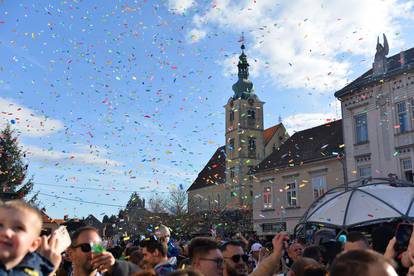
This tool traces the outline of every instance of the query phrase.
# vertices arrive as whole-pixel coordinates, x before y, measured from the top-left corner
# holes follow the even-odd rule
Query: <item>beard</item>
[[[82,267],[85,273],[86,272],[88,274],[94,271],[95,270],[90,262],[91,261],[86,261],[83,265]]]
[[[227,276],[247,276],[247,270],[244,266],[240,266],[232,267],[228,265],[226,265],[226,268]]]

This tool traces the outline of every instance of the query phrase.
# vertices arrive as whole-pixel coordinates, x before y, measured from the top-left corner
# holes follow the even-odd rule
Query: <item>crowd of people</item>
[[[103,241],[98,229],[88,226],[79,228],[72,235],[67,248],[62,249],[63,239],[55,232],[48,236],[40,235],[42,227],[42,217],[37,209],[22,201],[11,201],[0,204],[0,275],[22,275],[39,276],[43,275],[96,276],[106,275],[123,276],[261,276],[283,275],[294,276],[360,276],[405,275],[414,276],[414,233],[406,249],[398,251],[395,246],[396,238],[382,233],[373,236],[370,240],[361,232],[350,232],[339,240],[335,239],[314,238],[314,244],[305,244],[299,240],[294,240],[286,233],[282,232],[275,235],[271,241],[265,241],[253,237],[245,238],[240,232],[231,238],[225,239],[218,237],[196,237],[186,241],[171,237],[171,231],[167,226],[161,225],[150,235],[116,245]]]

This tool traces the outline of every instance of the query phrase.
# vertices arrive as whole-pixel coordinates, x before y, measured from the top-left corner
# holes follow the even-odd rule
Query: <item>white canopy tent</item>
[[[409,220],[414,220],[414,184],[410,182],[404,182],[392,178],[388,179],[364,179],[357,182],[356,185],[343,186],[336,188],[330,190],[312,204],[302,217],[297,227],[311,224],[343,230],[354,227],[363,226],[396,219]]]

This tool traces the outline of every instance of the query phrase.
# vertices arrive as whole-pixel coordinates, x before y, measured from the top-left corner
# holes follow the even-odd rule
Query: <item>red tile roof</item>
[[[264,142],[265,146],[269,142],[276,132],[282,125],[282,123],[280,123],[264,130],[263,134]]]

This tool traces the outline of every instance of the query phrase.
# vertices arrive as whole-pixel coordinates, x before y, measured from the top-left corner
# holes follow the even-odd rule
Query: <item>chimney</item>
[[[399,61],[402,68],[403,67],[405,63],[405,51],[401,51],[400,53],[400,57]]]

